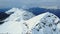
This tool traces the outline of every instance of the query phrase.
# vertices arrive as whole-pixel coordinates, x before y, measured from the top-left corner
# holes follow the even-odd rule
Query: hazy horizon
[[[12,7],[23,8],[34,7],[38,6],[39,7],[43,7],[47,8],[51,7],[52,8],[56,8],[60,7],[59,2],[60,4],[60,1],[56,0],[0,0],[0,8],[14,8]]]

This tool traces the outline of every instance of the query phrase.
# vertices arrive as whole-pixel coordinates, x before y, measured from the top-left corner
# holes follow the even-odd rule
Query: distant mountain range
[[[49,9],[36,7],[31,7],[33,8],[25,9],[26,10],[33,13],[33,14],[37,15],[47,12],[49,12],[54,14],[60,18],[60,9]],[[0,9],[0,21],[5,19],[10,15],[3,12],[5,12],[11,9],[12,8],[2,8],[4,9]]]
[[[27,9],[29,11],[35,14],[36,15],[38,15],[42,13],[49,12],[54,14],[60,18],[60,9],[48,9],[44,8],[35,7]]]
[[[33,8],[33,9],[31,8],[31,11],[30,11],[30,8],[25,10],[24,9],[19,9],[19,8],[12,8],[12,9],[10,9],[11,10],[5,11],[5,12],[0,12],[0,33],[5,34],[5,33],[8,33],[8,34],[60,34],[60,18],[58,16],[55,15],[55,12],[57,12],[57,11],[55,11],[55,9],[43,9],[43,8]],[[51,14],[50,12],[52,12]],[[50,11],[50,10],[52,10]],[[33,10],[34,9],[34,10]],[[30,11],[30,12],[29,11]],[[32,12],[32,13],[31,12]],[[54,13],[54,14],[53,14]]]
[[[12,8],[1,8],[0,11],[0,13],[3,12],[10,10]]]

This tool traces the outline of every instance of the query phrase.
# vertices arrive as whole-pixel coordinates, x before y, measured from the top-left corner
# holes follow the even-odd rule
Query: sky
[[[39,7],[46,7],[44,8],[48,7],[47,8],[51,7],[52,8],[57,8],[59,6],[60,8],[59,2],[60,4],[60,0],[0,0],[0,8],[10,8],[14,7],[23,8],[34,7],[38,6]]]

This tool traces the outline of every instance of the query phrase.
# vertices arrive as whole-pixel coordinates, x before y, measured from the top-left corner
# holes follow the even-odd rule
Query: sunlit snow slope
[[[59,28],[60,24],[60,20],[57,16],[53,14],[48,12],[41,14],[40,14],[36,16],[32,13],[25,10],[16,8],[13,8],[9,10],[4,13],[9,14],[10,14],[10,16],[4,20],[3,19],[4,23],[1,25],[0,26],[0,33],[4,33],[3,34],[5,33],[12,34],[60,34],[60,26]]]
[[[27,33],[36,34],[60,34],[60,26],[59,28],[60,24],[60,19],[55,15],[51,13],[47,12],[42,14],[41,14],[37,16],[26,21],[26,23],[29,29]]]
[[[11,15],[10,16],[4,20],[3,19],[4,23],[1,25],[0,26],[0,33],[4,33],[17,34],[23,34],[21,33],[27,32],[25,31],[26,29],[25,25],[23,25],[24,21],[28,20],[36,15],[34,15],[34,14],[29,12],[22,9],[14,8],[11,9],[11,10],[4,12]],[[24,32],[23,32],[23,31],[24,31]]]
[[[14,20],[20,19],[21,21],[21,19],[26,20],[27,20],[33,17],[34,16],[35,16],[33,13],[26,11],[22,9],[14,8],[13,8],[10,10],[5,12],[5,13],[10,14],[11,14],[9,18],[5,19],[10,21],[11,19],[11,21]]]

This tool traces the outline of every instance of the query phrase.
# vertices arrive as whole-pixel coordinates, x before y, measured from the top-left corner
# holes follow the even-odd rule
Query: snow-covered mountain
[[[27,20],[33,17],[34,16],[36,16],[34,14],[25,10],[16,8],[14,8],[10,9],[10,10],[5,12],[5,13],[10,14],[11,14],[6,20],[12,21],[15,20]]]
[[[27,32],[25,31],[26,29],[25,29],[25,26],[23,24],[24,21],[29,20],[31,18],[35,16],[33,13],[29,12],[22,9],[18,9],[18,8],[12,8],[12,9],[10,9],[10,10],[5,12],[7,14],[10,14],[10,16],[4,20],[3,20],[5,22],[2,25],[0,25],[0,33],[7,33],[7,32],[12,34],[22,34],[23,29],[24,31]],[[25,30],[24,30],[25,29]]]
[[[57,16],[53,14],[48,12],[41,14],[40,14],[36,16],[32,13],[25,10],[16,8],[12,8],[11,10],[5,12],[6,14],[10,14],[10,16],[4,20],[2,21],[6,21],[1,25],[0,26],[0,33],[6,34],[4,33],[13,34],[60,34],[60,26],[59,28],[60,24],[60,20]]]
[[[47,12],[42,14],[41,14],[28,20],[27,20],[25,24],[27,24],[27,26],[29,29],[27,33],[31,33],[30,32],[33,34],[60,34],[60,27],[59,29],[60,23],[60,19],[55,15],[51,13]]]

